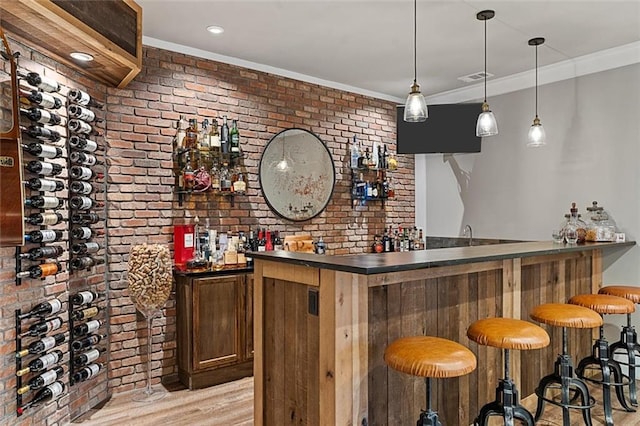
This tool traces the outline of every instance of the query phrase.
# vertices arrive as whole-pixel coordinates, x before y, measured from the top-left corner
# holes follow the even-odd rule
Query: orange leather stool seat
[[[602,294],[583,294],[579,295],[575,295],[569,299],[569,303],[589,308],[600,314],[627,314],[635,311],[635,304],[629,300],[621,297]]]
[[[601,326],[604,323],[602,317],[594,311],[585,307],[577,305],[549,303],[534,307],[529,316],[534,320],[541,323],[557,327],[576,328],[593,328]]]
[[[428,336],[413,336],[398,339],[389,345],[384,352],[384,361],[392,368],[398,371],[415,376],[435,378],[445,378],[462,376],[471,372],[475,369],[477,364],[475,355],[467,348],[458,343],[443,338]]]
[[[631,301],[636,304],[640,304],[640,287],[628,286],[616,285],[614,286],[606,286],[600,289],[598,293],[603,294],[621,297]]]
[[[489,318],[476,321],[467,329],[467,336],[472,340],[482,345],[491,346],[504,349],[526,350],[543,348],[549,345],[550,339],[546,331],[540,327],[530,322],[516,319],[504,318]]]

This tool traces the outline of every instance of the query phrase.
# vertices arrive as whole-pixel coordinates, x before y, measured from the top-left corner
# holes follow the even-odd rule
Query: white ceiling
[[[331,85],[395,100],[405,99],[413,78],[413,2],[409,0],[255,0],[220,1],[216,0],[136,0],[143,8],[143,31],[145,44],[182,51],[311,81],[336,83]],[[543,36],[548,41],[538,49],[540,67],[563,62],[570,63],[581,56],[640,41],[640,0],[628,1],[528,1],[418,0],[418,80],[424,95],[438,94],[469,86],[456,78],[483,70],[483,22],[476,20],[476,12],[485,9],[495,9],[496,17],[488,22],[488,70],[496,81],[534,68],[534,49],[526,43],[532,37]],[[204,29],[210,25],[223,26],[225,33],[214,37]]]

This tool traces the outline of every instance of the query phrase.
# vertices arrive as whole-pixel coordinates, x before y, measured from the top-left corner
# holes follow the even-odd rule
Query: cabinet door
[[[198,370],[236,363],[240,361],[241,346],[240,341],[240,321],[239,308],[241,301],[243,277],[231,276],[233,277],[222,277],[202,278],[194,280],[193,340],[194,370]]]
[[[245,359],[253,359],[254,354],[253,335],[254,337],[253,328],[253,289],[254,285],[253,274],[246,274],[246,290],[245,299],[246,303],[245,312]]]

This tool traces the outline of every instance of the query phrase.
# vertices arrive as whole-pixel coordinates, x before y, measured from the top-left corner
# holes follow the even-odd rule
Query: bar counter
[[[327,256],[289,252],[254,252],[254,327],[255,425],[305,424],[310,425],[384,425],[415,424],[425,399],[424,381],[388,369],[382,360],[385,347],[399,337],[414,335],[432,335],[450,339],[467,346],[478,356],[478,368],[472,374],[458,378],[435,381],[435,406],[447,424],[471,424],[481,406],[495,398],[495,388],[502,373],[501,350],[475,344],[466,337],[466,329],[476,319],[497,316],[528,319],[530,310],[540,303],[565,302],[571,295],[596,291],[602,284],[602,252],[612,250],[627,250],[636,243],[591,243],[571,246],[546,242],[515,243],[451,248],[398,253]],[[531,394],[540,378],[552,371],[556,355],[561,349],[560,330],[546,327],[553,343],[545,349],[512,353],[512,376],[518,385],[522,396]],[[591,350],[591,330],[570,330],[570,352],[579,360]]]

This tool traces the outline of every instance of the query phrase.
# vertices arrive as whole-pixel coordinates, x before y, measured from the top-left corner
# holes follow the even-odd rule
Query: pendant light
[[[487,100],[487,20],[491,19],[495,16],[495,12],[492,10],[484,10],[476,14],[477,19],[484,22],[484,101],[482,105],[482,112],[478,115],[476,130],[476,136],[483,137],[493,136],[498,134],[498,130],[496,118],[490,109]]]
[[[417,0],[414,0],[414,80],[405,104],[404,115],[404,121],[409,122],[424,122],[428,116],[428,111],[426,101],[420,91],[420,87],[417,83]]]
[[[535,46],[535,117],[528,133],[528,138],[527,147],[538,147],[546,145],[546,136],[545,131],[538,116],[538,46],[544,44],[545,39],[541,37],[537,37],[529,40],[527,45]]]

